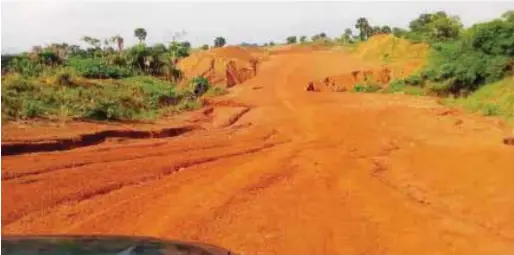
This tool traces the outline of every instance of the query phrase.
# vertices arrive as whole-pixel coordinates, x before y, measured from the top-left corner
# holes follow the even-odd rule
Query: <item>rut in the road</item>
[[[57,151],[68,150],[81,147],[96,145],[104,142],[110,138],[123,138],[138,139],[159,138],[176,136],[193,130],[196,128],[191,126],[187,126],[185,127],[166,128],[158,130],[106,130],[93,133],[78,135],[80,136],[69,138],[61,138],[49,141],[35,142],[24,142],[2,143],[2,156],[7,156],[38,152]]]

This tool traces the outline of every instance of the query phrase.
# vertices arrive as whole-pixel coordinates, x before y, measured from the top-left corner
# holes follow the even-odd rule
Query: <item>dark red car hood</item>
[[[65,255],[71,254],[120,255],[190,255],[226,255],[235,254],[230,251],[213,245],[199,243],[160,239],[145,237],[113,236],[2,236],[1,249],[3,254],[21,255],[40,254],[45,254]]]

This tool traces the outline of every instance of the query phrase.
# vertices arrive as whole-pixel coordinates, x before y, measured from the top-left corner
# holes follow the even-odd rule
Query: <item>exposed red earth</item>
[[[97,143],[56,151],[43,151],[2,156],[2,234],[97,234],[138,235],[205,242],[228,248],[242,254],[514,254],[514,147],[504,144],[503,139],[511,134],[511,130],[494,118],[486,118],[441,106],[434,98],[398,95],[349,93],[316,93],[304,91],[308,83],[365,69],[380,70],[381,66],[344,51],[334,50],[291,48],[271,52],[259,65],[257,74],[230,88],[230,93],[209,103],[207,108],[155,124],[104,125],[87,123],[74,123],[61,127],[3,126],[3,145],[58,141],[66,138],[78,140],[80,135],[108,130],[128,133],[138,131],[140,135],[109,136]],[[176,127],[184,132],[165,132]]]

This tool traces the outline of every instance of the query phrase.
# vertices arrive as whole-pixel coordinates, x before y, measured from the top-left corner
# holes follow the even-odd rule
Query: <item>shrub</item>
[[[514,22],[506,20],[496,20],[476,25],[464,32],[458,40],[449,41],[434,44],[426,68],[420,73],[421,79],[440,83],[429,89],[436,94],[441,95],[453,94],[456,95],[467,94],[476,90],[485,84],[497,81],[513,73],[514,59]],[[415,85],[408,81],[407,83],[411,85]]]
[[[118,66],[114,65],[108,65],[104,63],[98,59],[82,59],[76,58],[74,59],[70,59],[68,65],[75,69],[80,75],[86,78],[105,79],[111,78],[116,79],[128,77],[135,75],[137,72],[131,68]]]
[[[361,92],[370,93],[379,91],[381,88],[380,86],[373,84],[356,84],[352,89],[353,92]]]
[[[190,83],[189,90],[197,97],[199,97],[208,91],[210,86],[208,81],[205,77],[197,76],[193,78]]]
[[[404,91],[406,86],[405,81],[401,80],[392,80],[389,85],[384,91],[384,92],[388,93],[392,93]]]
[[[212,86],[211,86],[205,94],[205,95],[210,96],[219,96],[227,94],[229,92],[225,89],[220,87]]]
[[[499,106],[495,104],[491,103],[488,103],[483,106],[482,113],[485,116],[494,116],[499,114]]]
[[[13,76],[9,75],[3,79],[8,82],[2,86],[2,117],[7,120],[20,119],[28,119],[38,117],[52,119],[62,119],[63,117],[102,120],[112,120],[117,121],[146,119],[159,116],[161,108],[175,107],[175,111],[192,109],[195,104],[197,96],[188,90],[184,92],[176,91],[175,85],[153,77],[133,77],[121,80],[107,80],[97,81],[85,87],[81,86],[62,86],[55,84],[38,84],[36,80],[30,80],[18,75]],[[203,82],[198,82],[198,88],[203,88]]]
[[[423,85],[423,80],[421,76],[416,74],[410,76],[405,79],[405,84],[415,86],[419,86]]]
[[[65,69],[57,72],[54,76],[54,82],[56,85],[65,86],[69,86],[73,84],[72,78],[73,80],[73,74],[71,70],[67,70]]]

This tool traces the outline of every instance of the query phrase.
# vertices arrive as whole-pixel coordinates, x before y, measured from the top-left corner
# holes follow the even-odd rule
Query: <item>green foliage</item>
[[[138,73],[132,68],[113,65],[108,65],[99,59],[95,59],[89,58],[85,59],[81,58],[73,58],[69,60],[68,65],[76,70],[79,75],[86,78],[103,79],[116,79],[129,77],[134,75]]]
[[[299,39],[300,43],[305,43],[307,41],[307,37],[305,36],[300,36]]]
[[[134,31],[134,36],[138,39],[140,43],[144,42],[147,36],[147,31],[143,28],[136,28]]]
[[[24,75],[33,77],[39,75],[44,71],[45,67],[43,64],[38,62],[31,59],[30,59],[28,55],[23,55],[15,57],[7,63],[7,67],[4,69],[8,72],[19,73]]]
[[[405,36],[408,32],[408,30],[401,28],[397,27],[393,27],[392,30],[393,35],[400,38],[405,37]]]
[[[120,80],[105,80],[91,85],[83,86],[79,84],[75,86],[62,86],[54,84],[41,84],[36,80],[24,78],[19,75],[9,75],[2,80],[2,116],[8,119],[28,119],[37,117],[50,119],[61,118],[64,112],[66,118],[79,118],[101,120],[137,120],[159,115],[161,109],[182,104],[191,106],[195,98],[183,96],[190,92],[184,91],[177,91],[174,85],[156,78],[148,76],[141,76]]]
[[[210,87],[204,95],[207,96],[211,97],[216,96],[221,96],[226,94],[229,92],[224,88],[223,88],[215,86],[210,86]]]
[[[72,78],[73,76],[72,71],[65,69],[63,70],[61,70],[56,73],[54,78],[55,82],[55,84],[62,86],[68,86],[72,85]]]
[[[423,85],[423,80],[421,76],[417,74],[413,74],[415,75],[411,75],[404,80],[404,83],[407,85],[415,86],[419,86]]]
[[[471,39],[471,44],[474,49],[483,53],[491,55],[497,55],[514,56],[514,21],[509,21],[495,20],[490,22],[475,25],[472,29],[474,33]]]
[[[440,95],[465,95],[476,90],[485,84],[497,81],[505,77],[513,74],[514,56],[514,21],[497,19],[492,21],[474,25],[473,27],[462,32],[458,40],[449,40],[442,42],[433,43],[428,63],[418,76],[408,78],[406,82],[410,85],[421,85],[430,83],[428,88],[433,94]],[[430,24],[432,16],[423,16]]]
[[[358,84],[354,86],[351,91],[354,92],[358,92],[371,93],[379,91],[381,88],[380,86],[373,84]]]
[[[205,44],[203,45],[202,45],[201,49],[204,50],[208,50],[209,49],[209,45]]]
[[[463,26],[458,16],[449,16],[444,12],[440,11],[435,13],[428,13],[422,14],[416,19],[410,22],[409,26],[411,31],[406,35],[410,40],[415,41],[433,43],[442,42],[457,39],[462,31]]]
[[[355,28],[359,30],[359,36],[361,41],[364,41],[368,39],[372,34],[372,29],[368,21],[365,17],[360,17],[357,21],[355,25]]]
[[[386,93],[392,93],[401,92],[405,90],[407,86],[407,84],[402,80],[392,80],[389,84],[389,85],[385,90]]]
[[[466,97],[462,97],[454,99],[447,100],[446,103],[452,105],[458,105],[473,112],[479,112],[487,116],[494,116],[496,115],[504,117],[509,122],[514,123],[514,78],[507,78],[500,81],[482,86],[482,87],[472,94]]]
[[[499,114],[499,106],[496,104],[492,103],[488,103],[483,105],[482,114],[485,116],[495,116]]]
[[[189,90],[191,92],[197,97],[199,97],[201,96],[209,90],[210,86],[209,82],[208,81],[205,77],[197,76],[190,81]]]
[[[219,47],[223,47],[226,43],[226,41],[224,37],[216,37],[214,41],[214,47],[218,48]]]
[[[385,25],[386,26],[382,26],[380,29],[380,33],[383,33],[388,34],[392,33],[392,30],[389,26]]]
[[[311,41],[315,42],[316,41],[323,40],[327,38],[326,34],[323,32],[318,34],[317,34],[311,37]]]
[[[295,36],[290,36],[286,38],[286,43],[289,44],[296,44],[297,42],[297,37]]]

